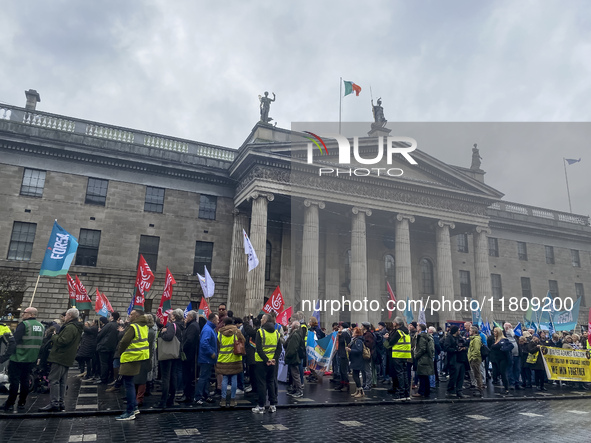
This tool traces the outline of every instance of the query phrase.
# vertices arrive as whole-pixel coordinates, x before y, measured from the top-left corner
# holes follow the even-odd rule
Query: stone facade
[[[278,284],[288,304],[301,311],[303,300],[377,300],[382,308],[388,300],[385,281],[390,281],[398,299],[459,300],[463,290],[478,300],[494,298],[483,309],[483,316],[498,321],[521,321],[524,313],[508,311],[509,297],[522,297],[522,277],[530,278],[532,295],[545,297],[551,280],[557,281],[560,298],[575,297],[575,285],[591,292],[591,228],[586,217],[504,202],[500,192],[484,184],[482,173],[476,177],[466,169],[450,166],[416,150],[417,166],[411,167],[400,162],[387,166],[405,168],[404,178],[350,175],[319,177],[317,165],[306,163],[306,141],[295,139],[290,131],[257,124],[241,148],[232,149],[116,127],[14,107],[2,107],[0,123],[0,244],[8,252],[14,221],[38,224],[30,260],[8,260],[8,254],[0,256],[0,268],[22,273],[28,285],[23,303],[29,303],[54,219],[76,237],[82,228],[102,231],[96,266],[71,266],[70,273],[78,275],[93,297],[96,286],[108,296],[115,310],[126,310],[133,290],[141,235],[160,237],[155,284],[148,297],[152,312],[158,307],[167,265],[176,278],[172,306],[179,307],[200,299],[201,291],[193,269],[196,241],[212,242],[211,273],[217,285],[212,305],[227,301],[236,314],[257,313]],[[65,277],[41,277],[34,301],[43,319],[55,318],[68,304]],[[46,171],[42,198],[20,195],[25,167]],[[322,322],[345,320],[377,322],[389,318],[386,311],[321,313]],[[84,204],[89,177],[109,180],[105,206]],[[163,213],[144,212],[147,185],[165,189]],[[247,231],[260,259],[259,267],[247,273],[242,230]],[[200,195],[217,196],[216,220],[199,219]],[[470,312],[446,310],[426,317],[431,322],[470,318]],[[500,275],[505,307],[493,295],[491,274]],[[518,259],[517,242],[527,243],[528,260]],[[361,139],[360,150],[371,159],[371,139]],[[546,263],[546,246],[553,246],[554,264]],[[489,252],[489,237],[497,240],[498,256]],[[337,165],[335,154],[322,158],[322,165]],[[461,287],[460,271],[470,277],[469,289]],[[586,299],[578,321],[585,324],[588,311]],[[573,266],[572,250],[579,251],[580,267]],[[394,259],[396,265],[386,273],[386,261]]]

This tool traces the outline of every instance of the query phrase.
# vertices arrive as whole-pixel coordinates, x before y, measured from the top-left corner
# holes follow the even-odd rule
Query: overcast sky
[[[34,88],[42,95],[39,110],[231,147],[239,147],[259,118],[258,95],[267,90],[278,95],[270,113],[280,127],[289,128],[294,121],[338,121],[340,76],[363,87],[360,95],[343,98],[343,121],[371,121],[370,85],[375,98],[382,97],[385,116],[397,134],[396,122],[590,122],[591,116],[591,3],[584,1],[373,1],[363,4],[358,1],[133,1],[78,2],[72,1],[5,2],[0,19],[0,102],[24,106],[24,90]],[[574,213],[591,214],[591,159],[587,127],[570,136],[567,127],[555,143],[539,144],[522,135],[514,144],[486,134],[452,134],[439,146],[429,146],[426,152],[448,163],[469,167],[473,142],[479,143],[487,183],[505,193],[507,200],[567,211],[568,206],[562,158],[583,158],[581,162],[568,167]],[[543,130],[552,135],[555,124]]]

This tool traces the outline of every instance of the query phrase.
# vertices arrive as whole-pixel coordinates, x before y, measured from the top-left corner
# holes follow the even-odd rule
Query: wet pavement
[[[125,408],[123,388],[120,392],[105,392],[108,386],[85,383],[77,376],[77,369],[71,368],[65,404],[67,411],[59,413],[38,413],[38,408],[45,406],[49,403],[49,394],[41,394],[33,393],[29,395],[25,412],[0,413],[0,420],[9,418],[13,419],[61,416],[60,417],[113,415],[121,413]],[[387,391],[389,386],[382,383],[366,393],[366,397],[359,399],[353,398],[350,394],[355,391],[353,382],[351,393],[334,391],[336,384],[330,382],[330,376],[325,376],[321,383],[306,383],[303,398],[293,398],[287,395],[287,385],[280,382],[278,397],[279,408],[312,408],[332,406],[381,405],[397,403]],[[465,400],[447,399],[445,395],[446,382],[441,382],[439,387],[432,390],[430,399],[412,399],[410,403],[468,403],[506,401],[519,401],[591,398],[591,391],[580,390],[568,385],[547,385],[548,392],[540,392],[535,389],[511,390],[508,395],[504,395],[502,386],[494,386],[489,382],[483,399],[471,396],[472,390],[464,389]],[[144,414],[161,413],[156,407],[160,399],[160,392],[156,391],[146,398],[141,409]],[[166,411],[220,410],[218,396],[214,403],[203,406],[189,406],[182,403]],[[237,394],[237,409],[249,409],[256,404],[256,394]],[[0,395],[0,404],[5,401],[7,395]],[[469,386],[467,380],[464,386]]]
[[[588,443],[590,439],[591,402],[587,399],[552,401],[531,400],[515,402],[486,402],[438,403],[410,402],[391,405],[363,405],[359,407],[338,406],[327,408],[279,408],[276,413],[254,414],[248,410],[197,410],[190,412],[168,412],[157,414],[140,413],[134,421],[118,422],[111,416],[65,417],[0,420],[0,443],[30,442],[187,442],[218,442],[231,441],[269,443],[283,440],[297,442],[324,441],[370,441],[393,442],[441,441],[500,442],[511,441],[554,442],[559,439],[571,443]]]

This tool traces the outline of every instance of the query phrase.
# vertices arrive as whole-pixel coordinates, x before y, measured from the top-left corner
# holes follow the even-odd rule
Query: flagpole
[[[342,77],[340,77],[339,90],[339,136],[341,133],[341,124],[342,104]]]
[[[30,302],[29,307],[31,307],[35,296],[36,292],[40,277],[40,273],[37,278],[33,294]]]
[[[568,179],[566,165],[566,160],[567,159],[563,158],[563,164],[564,168],[566,185],[568,198],[569,204],[569,212],[572,213],[572,209],[570,193]]]

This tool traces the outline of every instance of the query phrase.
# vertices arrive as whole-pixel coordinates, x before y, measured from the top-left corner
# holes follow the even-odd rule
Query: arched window
[[[384,257],[385,275],[385,279],[390,285],[393,291],[397,290],[396,289],[396,272],[395,259],[393,255],[388,254]],[[385,284],[385,288],[387,291],[387,284]]]
[[[423,258],[420,262],[421,276],[421,292],[424,294],[434,294],[434,286],[433,265],[431,261],[427,258]]]
[[[266,249],[265,270],[265,280],[269,282],[271,275],[271,268],[272,246],[270,242],[270,241],[266,241]]]

